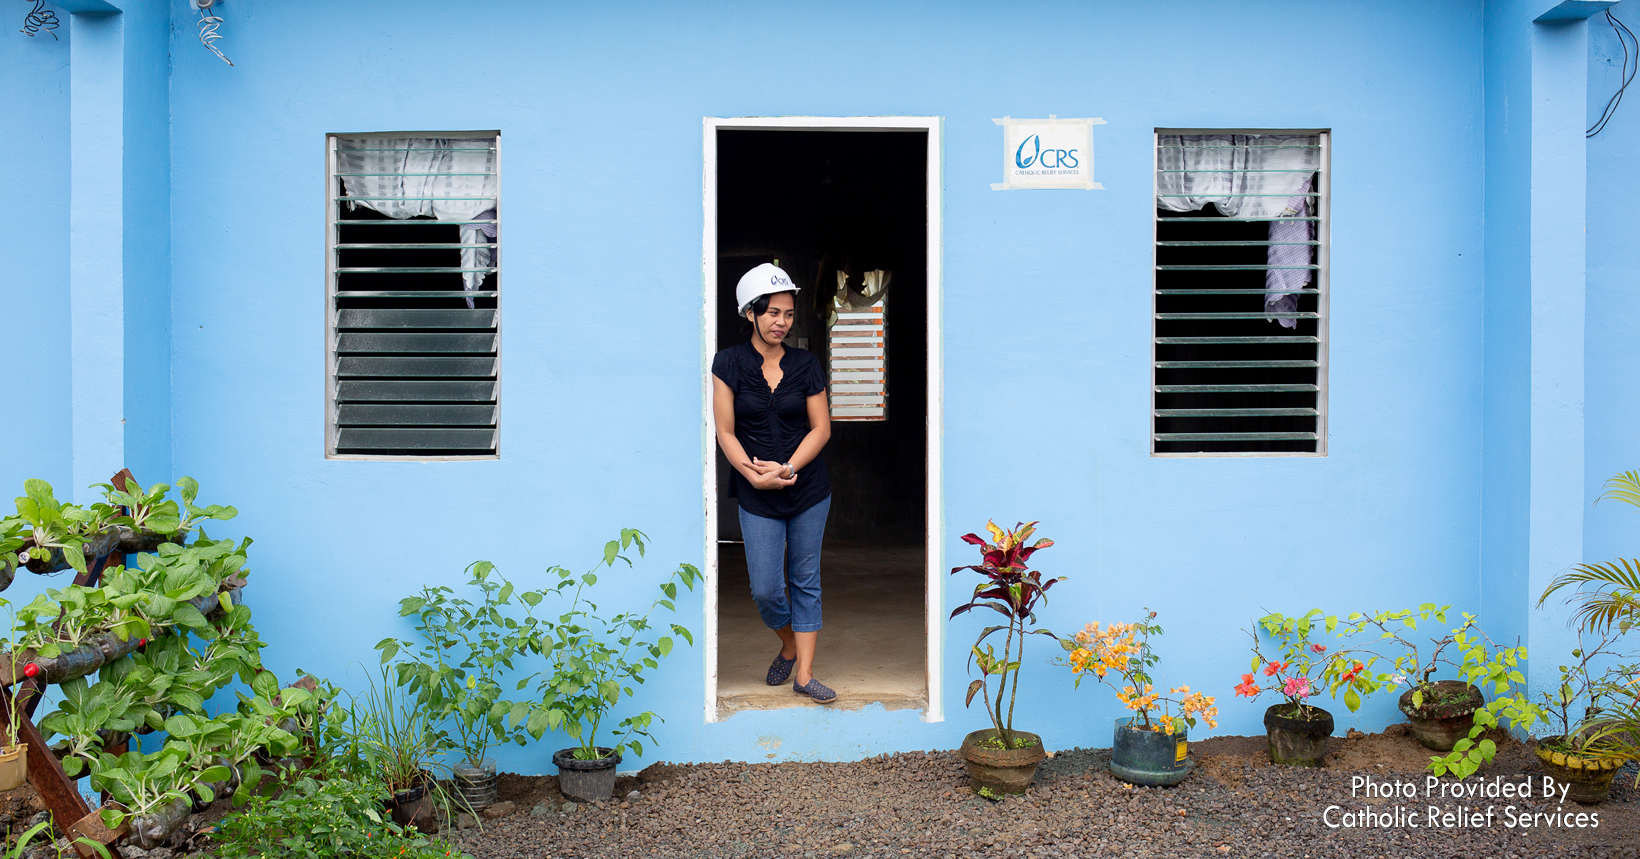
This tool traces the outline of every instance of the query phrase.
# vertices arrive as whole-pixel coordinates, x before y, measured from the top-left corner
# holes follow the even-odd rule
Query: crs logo
[[[770,280],[770,284],[774,286],[782,286],[788,289],[796,289],[791,281],[785,275],[778,274],[771,274]]]
[[[1046,169],[1063,168],[1075,168],[1079,166],[1076,149],[1042,149],[1040,135],[1034,134],[1022,141],[1016,152],[1015,163],[1019,169],[1028,169],[1035,165]],[[1024,156],[1024,149],[1028,146],[1033,146],[1033,155]],[[1047,162],[1051,157],[1054,162],[1052,165]]]

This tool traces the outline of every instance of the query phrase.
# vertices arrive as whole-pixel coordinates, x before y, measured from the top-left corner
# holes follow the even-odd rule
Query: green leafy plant
[[[491,744],[513,742],[526,744],[525,723],[531,702],[505,700],[501,679],[514,669],[514,661],[537,650],[542,627],[530,610],[541,603],[544,595],[535,591],[516,592],[513,584],[494,571],[492,563],[479,561],[467,567],[470,588],[482,595],[477,602],[460,597],[448,587],[424,587],[418,596],[401,600],[400,616],[413,617],[423,644],[407,659],[394,664],[397,683],[416,696],[417,704],[429,714],[440,739],[460,749],[468,766],[481,767]],[[390,637],[376,644],[384,664],[414,644]],[[516,690],[526,689],[534,675],[516,680]],[[454,738],[443,725],[454,727]],[[522,616],[512,609],[522,606]]]
[[[635,695],[631,683],[644,683],[644,672],[655,669],[674,648],[674,640],[668,635],[652,636],[650,618],[658,608],[674,613],[679,583],[691,590],[701,575],[696,567],[683,563],[658,586],[661,593],[643,612],[623,612],[605,616],[587,594],[599,581],[598,571],[619,561],[631,568],[634,563],[621,552],[634,548],[642,558],[647,537],[635,529],[622,529],[619,540],[607,542],[601,562],[580,576],[560,566],[549,569],[560,581],[545,591],[569,600],[569,604],[538,640],[538,648],[547,665],[537,686],[541,701],[530,709],[525,724],[527,732],[538,740],[546,730],[561,730],[577,742],[575,757],[581,761],[605,758],[595,740],[605,719],[623,698]],[[623,754],[628,747],[642,755],[642,738],[654,739],[648,729],[658,715],[647,711],[623,719],[610,733],[620,740],[612,747],[615,754]],[[670,622],[670,631],[692,644],[692,636],[684,626]]]
[[[1032,554],[1054,544],[1045,537],[1027,545],[1038,523],[1020,524],[1008,532],[988,521],[987,528],[995,543],[990,543],[972,532],[960,538],[966,543],[980,547],[982,563],[952,568],[951,574],[970,569],[984,578],[974,589],[971,600],[951,611],[950,620],[977,608],[987,608],[1002,614],[1007,623],[983,628],[971,650],[970,665],[977,665],[983,677],[970,683],[964,706],[968,706],[981,691],[998,740],[1004,748],[1017,748],[1012,722],[1026,635],[1057,636],[1045,629],[1026,629],[1036,624],[1035,609],[1059,578],[1043,581],[1039,572],[1027,566]],[[994,633],[1007,631],[1001,656],[985,641]],[[993,700],[989,684],[994,677],[998,685]],[[1005,717],[1002,706],[1005,697],[1008,703]]]
[[[1487,730],[1499,727],[1505,722],[1524,731],[1548,715],[1530,699],[1521,666],[1529,654],[1525,646],[1507,647],[1494,643],[1478,626],[1478,617],[1463,612],[1459,627],[1449,627],[1447,617],[1451,607],[1425,603],[1414,609],[1368,614],[1351,613],[1342,636],[1371,635],[1375,630],[1381,646],[1392,646],[1399,651],[1393,658],[1364,647],[1370,654],[1366,668],[1391,666],[1369,676],[1368,688],[1408,687],[1413,709],[1422,708],[1434,689],[1434,674],[1445,665],[1462,681],[1491,694],[1492,700],[1474,711],[1472,727],[1467,737],[1458,740],[1449,754],[1432,757],[1429,770],[1438,776],[1450,773],[1465,779],[1495,757],[1496,744],[1483,736]],[[1428,639],[1427,651],[1408,634],[1430,620],[1449,631]]]
[[[38,855],[35,840],[43,835],[49,845],[53,826],[52,820],[46,820],[29,827],[12,839],[10,848],[0,854],[0,859],[21,859],[27,854]],[[78,853],[73,848],[87,850],[104,859],[108,859],[111,855],[105,846],[85,837],[79,837],[70,842],[71,854],[78,858]],[[65,855],[64,849],[53,845],[52,848],[58,859],[62,859]]]
[[[61,550],[63,558],[74,570],[84,573],[87,568],[83,547],[88,533],[100,528],[103,523],[96,515],[72,504],[56,501],[52,487],[45,481],[31,478],[25,481],[25,495],[16,499],[17,517],[28,527],[30,547],[25,554],[39,561],[50,561],[53,550]]]
[[[1559,666],[1560,678],[1554,690],[1540,693],[1543,708],[1557,733],[1539,740],[1539,744],[1554,750],[1589,756],[1629,757],[1613,737],[1621,731],[1610,731],[1614,718],[1607,710],[1615,705],[1620,711],[1623,704],[1636,695],[1631,678],[1640,677],[1640,664],[1615,661],[1640,659],[1640,654],[1619,652],[1621,634],[1616,628],[1608,627],[1598,632],[1579,630],[1577,647],[1573,649],[1571,663]]]
[[[1363,696],[1381,688],[1369,675],[1367,668],[1374,656],[1334,645],[1330,647],[1311,639],[1322,631],[1335,632],[1341,623],[1337,616],[1323,614],[1322,609],[1313,609],[1303,615],[1291,616],[1273,612],[1261,618],[1249,633],[1252,639],[1251,672],[1242,674],[1242,682],[1236,686],[1236,695],[1256,698],[1263,691],[1275,692],[1288,698],[1288,708],[1284,716],[1307,721],[1318,717],[1317,709],[1306,700],[1325,689],[1336,699],[1342,689],[1345,706],[1353,712],[1359,709]],[[1267,657],[1261,644],[1260,631],[1275,643],[1279,658]],[[1258,678],[1260,673],[1271,679],[1268,685],[1262,685]]]
[[[177,532],[188,532],[201,520],[209,519],[226,521],[236,517],[238,512],[232,505],[219,505],[197,506],[193,503],[197,498],[199,487],[197,481],[190,477],[185,476],[178,479],[177,486],[185,514],[180,521]]]
[[[436,766],[438,758],[451,748],[432,724],[431,714],[421,708],[418,702],[402,693],[389,670],[384,666],[379,669],[380,684],[375,677],[368,678],[368,688],[362,695],[350,697],[348,706],[336,715],[334,737],[345,747],[344,764],[351,771],[365,774],[382,782],[393,793],[425,785],[433,781],[430,771]]]
[[[122,490],[110,483],[96,484],[95,488],[101,488],[110,506],[124,508],[126,513],[111,516],[109,521],[140,531],[147,531],[160,534],[174,534],[181,525],[180,508],[176,501],[165,499],[171,487],[164,483],[157,483],[146,489],[131,481],[127,490]]]
[[[222,859],[262,859],[273,856],[301,859],[440,859],[465,855],[442,841],[432,840],[397,825],[383,813],[382,802],[389,795],[380,783],[353,774],[335,769],[320,772],[322,779],[303,775],[274,795],[256,795],[245,809],[225,817],[213,839],[215,855]]]
[[[1607,563],[1579,564],[1551,581],[1538,602],[1539,609],[1557,592],[1568,591],[1563,602],[1576,607],[1568,621],[1580,631],[1579,649],[1573,653],[1577,666],[1562,666],[1562,686],[1550,707],[1586,692],[1586,717],[1575,731],[1562,713],[1561,726],[1585,748],[1596,747],[1611,755],[1640,760],[1640,665],[1615,665],[1597,674],[1585,668],[1596,654],[1613,655],[1606,651],[1623,649],[1619,642],[1640,625],[1640,560],[1619,558]],[[1640,508],[1640,471],[1630,470],[1609,478],[1596,502],[1612,500]],[[1583,646],[1583,635],[1595,636],[1599,644],[1592,650]],[[1617,654],[1616,659],[1630,658],[1633,654]]]

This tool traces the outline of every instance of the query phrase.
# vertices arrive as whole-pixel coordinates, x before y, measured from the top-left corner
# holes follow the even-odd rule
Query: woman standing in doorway
[[[829,476],[822,453],[831,433],[824,372],[813,353],[783,345],[794,323],[796,288],[783,269],[764,263],[745,273],[736,287],[738,310],[752,325],[751,339],[718,352],[712,363],[714,417],[718,443],[734,469],[732,493],[737,499],[753,598],[764,621],[779,637],[782,648],[768,671],[766,683],[775,687],[792,678],[794,692],[824,704],[833,701],[837,694],[812,676],[821,616],[820,548],[831,499]]]

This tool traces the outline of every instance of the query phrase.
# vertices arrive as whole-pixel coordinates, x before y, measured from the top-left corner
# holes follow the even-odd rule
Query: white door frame
[[[703,496],[705,519],[704,621],[705,661],[705,722],[717,722],[718,574],[718,510],[715,432],[712,417],[711,359],[717,350],[717,130],[896,131],[927,132],[926,178],[927,386],[925,568],[925,666],[928,701],[922,720],[929,722],[943,721],[941,655],[943,643],[942,474],[943,403],[941,310],[942,306],[942,161],[941,118],[935,117],[882,116],[878,117],[706,117],[703,122],[704,152],[703,198],[704,206],[702,327],[705,336],[700,375],[702,382]]]

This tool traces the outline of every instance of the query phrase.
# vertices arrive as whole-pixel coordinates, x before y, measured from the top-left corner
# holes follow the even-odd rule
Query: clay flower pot
[[[1327,738],[1332,734],[1334,727],[1332,713],[1314,706],[1305,708],[1314,718],[1305,719],[1299,717],[1303,712],[1295,713],[1292,703],[1284,702],[1268,708],[1264,716],[1271,760],[1278,764],[1313,767],[1321,767],[1327,750]]]
[[[1032,784],[1036,769],[1045,756],[1044,748],[1038,735],[1022,731],[1013,731],[1015,738],[1026,740],[1022,748],[1006,749],[996,747],[997,730],[983,729],[965,736],[961,749],[973,789],[977,794],[985,787],[996,793],[1021,794]]]
[[[1467,737],[1473,724],[1473,713],[1486,703],[1479,689],[1463,681],[1443,680],[1410,689],[1402,693],[1398,702],[1399,708],[1407,717],[1413,734],[1426,748],[1441,752],[1450,752],[1457,740]],[[1423,692],[1421,706],[1414,708],[1412,702],[1413,692],[1419,689]]]

